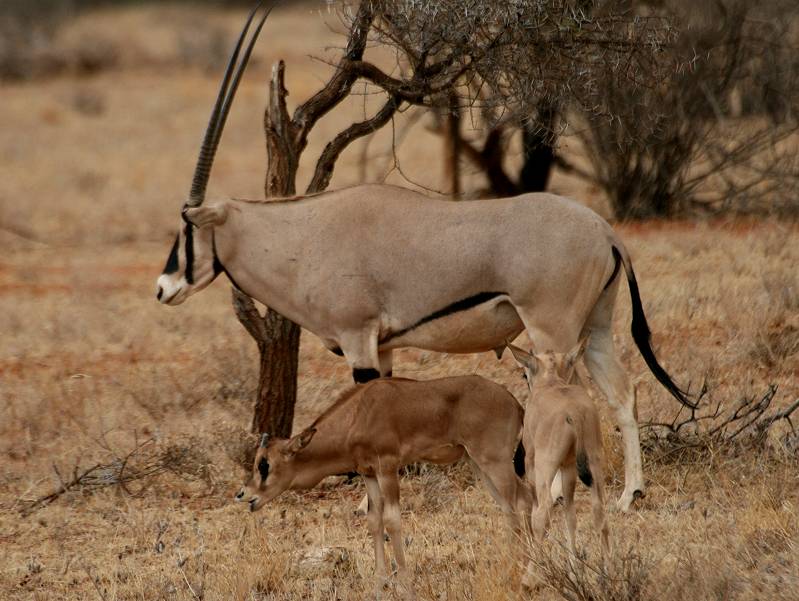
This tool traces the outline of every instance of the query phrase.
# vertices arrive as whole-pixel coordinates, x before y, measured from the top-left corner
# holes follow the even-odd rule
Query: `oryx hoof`
[[[619,499],[616,504],[618,510],[624,513],[629,512],[634,502],[645,497],[645,491],[642,489],[635,489],[631,492],[625,491]]]

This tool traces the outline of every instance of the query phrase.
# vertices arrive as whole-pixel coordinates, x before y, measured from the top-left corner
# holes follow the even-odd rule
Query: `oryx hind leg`
[[[615,418],[622,435],[624,450],[625,474],[625,488],[616,505],[623,511],[627,511],[635,499],[644,496],[645,492],[637,418],[635,391],[624,369],[615,354],[611,325],[616,292],[620,278],[617,278],[603,293],[592,311],[586,324],[586,329],[590,329],[590,338],[584,357],[586,366],[596,384],[605,395],[615,414]]]

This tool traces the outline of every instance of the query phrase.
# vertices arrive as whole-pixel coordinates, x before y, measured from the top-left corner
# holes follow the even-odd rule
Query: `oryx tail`
[[[623,246],[614,244],[612,250],[615,259],[622,264],[627,278],[631,299],[632,311],[631,334],[639,350],[647,365],[655,377],[679,402],[688,407],[695,409],[696,405],[689,400],[687,394],[677,386],[666,371],[659,363],[651,346],[651,333],[644,312],[635,275],[630,258]]]

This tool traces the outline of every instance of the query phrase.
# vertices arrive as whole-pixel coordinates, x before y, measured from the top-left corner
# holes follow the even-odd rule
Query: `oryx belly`
[[[468,353],[489,351],[502,346],[507,340],[512,340],[523,331],[524,326],[516,311],[504,295],[470,308],[453,312],[438,318],[425,322],[398,335],[385,338],[379,345],[380,351],[403,347],[416,347],[440,352],[459,353]]]

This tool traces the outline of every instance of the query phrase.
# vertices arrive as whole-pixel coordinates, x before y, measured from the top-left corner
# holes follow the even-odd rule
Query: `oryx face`
[[[207,205],[194,208],[184,208],[182,223],[162,273],[157,280],[156,298],[163,304],[178,305],[191,295],[209,285],[223,269],[216,257],[214,227],[224,222],[226,212],[224,206]]]
[[[243,44],[255,15],[261,8],[261,1],[250,13],[229,60],[205,134],[196,165],[190,193],[182,211],[182,223],[163,272],[157,281],[156,297],[163,304],[178,305],[192,294],[206,287],[223,269],[216,258],[214,229],[225,222],[227,211],[226,205],[204,205],[206,188],[215,155],[233,99],[255,43],[271,8],[266,10],[257,24],[245,48]],[[243,53],[240,63],[238,58],[243,47]]]

